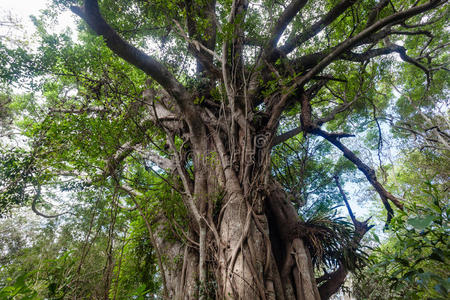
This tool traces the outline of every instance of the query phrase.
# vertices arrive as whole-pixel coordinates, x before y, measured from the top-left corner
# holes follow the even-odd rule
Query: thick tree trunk
[[[249,129],[253,126],[238,112],[232,116],[237,120],[232,124],[225,123],[219,124],[217,119],[211,121],[202,113],[204,126],[197,127],[194,132],[190,131],[189,143],[191,147],[188,155],[177,149],[169,133],[168,143],[175,154],[175,161],[177,172],[184,189],[183,200],[190,219],[189,238],[185,244],[169,242],[160,237],[158,244],[165,256],[164,263],[168,299],[246,299],[317,300],[321,298],[315,281],[310,253],[298,230],[301,224],[296,210],[278,183],[270,179],[270,154],[271,136],[263,134],[264,140],[261,144],[258,139],[262,136]],[[186,164],[193,165],[193,174],[188,174],[185,168]],[[217,129],[221,125],[231,131]],[[173,261],[175,257],[183,257],[177,262]]]
[[[236,198],[230,201],[224,211],[219,233],[222,244],[215,253],[208,253],[207,266],[207,284],[199,282],[200,274],[200,254],[198,249],[162,239],[158,241],[165,256],[165,271],[169,299],[196,299],[200,298],[209,299],[295,299],[316,300],[320,299],[313,272],[310,254],[303,240],[290,234],[296,224],[295,209],[280,196],[280,192],[277,187],[275,192],[268,193],[260,211],[249,209],[242,199]],[[208,235],[210,245],[215,243],[212,235]],[[293,221],[288,219],[294,217]]]
[[[158,243],[164,254],[166,281],[170,299],[250,299],[316,300],[320,299],[314,276],[311,258],[308,249],[298,233],[299,218],[293,206],[278,183],[267,179],[266,182],[245,180],[241,184],[232,168],[210,167],[199,168],[196,174],[195,184],[200,186],[195,187],[196,203],[202,216],[201,225],[196,228],[191,228],[192,238],[198,245],[184,245],[159,239]],[[210,214],[219,201],[214,199],[222,189],[225,194],[217,217]],[[256,178],[268,178],[267,174],[260,175]],[[174,257],[183,257],[175,262]]]

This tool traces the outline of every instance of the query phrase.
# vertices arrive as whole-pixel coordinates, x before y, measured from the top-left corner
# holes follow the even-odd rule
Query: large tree
[[[409,106],[433,107],[432,99],[446,94],[445,77],[448,70],[441,54],[448,44],[444,29],[447,15],[446,1],[377,1],[335,0],[319,1],[295,0],[290,1],[202,0],[133,1],[54,1],[70,9],[84,21],[80,26],[90,34],[78,36],[91,44],[89,51],[79,45],[58,49],[59,39],[44,40],[57,54],[65,58],[51,63],[42,56],[41,63],[48,65],[51,75],[62,75],[60,93],[43,89],[49,104],[49,118],[45,119],[34,153],[38,167],[44,165],[48,174],[83,176],[88,183],[109,185],[132,201],[145,219],[153,246],[156,250],[164,297],[171,299],[192,299],[212,297],[219,299],[328,299],[343,283],[348,271],[348,262],[339,258],[335,269],[316,280],[314,268],[316,257],[314,241],[317,236],[327,237],[327,229],[304,221],[298,214],[307,199],[294,192],[301,188],[284,185],[272,170],[272,149],[297,137],[319,136],[332,145],[360,171],[378,194],[387,212],[387,224],[394,214],[394,207],[403,210],[402,200],[384,188],[372,167],[347,146],[341,139],[354,137],[352,122],[367,120],[373,125],[359,125],[381,135],[383,121],[396,122],[394,98],[402,99],[399,110]],[[149,220],[142,205],[155,187],[147,184],[145,170],[163,178],[172,188],[171,200],[162,198],[160,206]],[[354,250],[368,228],[367,222],[360,222],[351,214],[355,229],[353,237],[337,251]],[[339,180],[338,168],[329,168],[343,197],[347,201]],[[431,139],[449,140],[447,135],[436,126]],[[110,145],[114,148],[94,147],[94,140]],[[173,201],[184,210],[174,214]],[[88,126],[98,126],[95,134]],[[63,140],[71,134],[75,141]],[[175,227],[178,234],[167,235]],[[54,156],[57,151],[66,155]]]

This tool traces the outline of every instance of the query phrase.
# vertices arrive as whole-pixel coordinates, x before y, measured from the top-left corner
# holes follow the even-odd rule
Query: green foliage
[[[317,269],[321,268],[332,269],[337,268],[340,264],[344,264],[349,271],[354,271],[363,267],[366,259],[366,254],[359,249],[356,249],[353,244],[354,230],[352,224],[347,221],[342,217],[338,216],[336,210],[325,209],[321,208],[313,213],[305,222],[305,229],[304,238],[310,250],[314,264]]]
[[[147,291],[145,284],[142,284],[131,294],[131,298],[139,300],[145,300],[147,295],[148,295],[149,291],[148,289]]]
[[[7,300],[19,299],[24,300],[38,300],[43,299],[38,296],[36,291],[31,288],[27,282],[36,272],[30,272],[26,273],[23,273],[15,279],[8,278],[6,286],[2,286],[0,282],[0,298]]]
[[[27,153],[21,149],[7,149],[0,150],[0,187],[2,188],[2,192],[0,192],[0,217],[4,216],[14,207],[28,203],[30,199],[29,195],[26,190],[30,183],[36,182],[33,176],[34,167],[33,163],[33,159],[29,153]]]
[[[142,218],[137,218],[131,223],[126,240],[120,254],[118,252],[117,259],[121,261],[116,265],[114,272],[116,278],[110,291],[110,295],[115,295],[120,299],[132,298],[134,296],[141,297],[137,299],[142,299],[147,294],[158,294],[161,288],[161,284],[156,261],[156,254],[150,242],[148,231]]]
[[[450,252],[448,251],[450,243],[449,236],[449,210],[446,198],[446,190],[442,188],[442,183],[433,184],[423,179],[422,183],[416,183],[413,192],[414,196],[406,206],[404,212],[400,212],[392,221],[388,240],[378,247],[370,256],[371,266],[358,276],[354,289],[358,299],[378,299],[382,298],[397,299],[448,299],[450,286],[450,274],[448,270]],[[410,173],[402,173],[402,183],[410,183],[410,178],[416,181],[423,177],[428,177],[427,173],[417,173],[422,170],[415,170]],[[420,166],[422,162],[418,160],[411,162],[416,166]],[[433,169],[433,165],[428,164],[425,168],[429,171]],[[413,157],[419,158],[424,156],[413,152]],[[434,182],[440,177],[433,174]],[[409,184],[408,189],[412,189]]]
[[[10,106],[12,101],[11,97],[7,94],[0,94],[0,133],[4,134],[4,130],[5,132],[10,126],[13,120],[12,118],[12,114]]]
[[[17,216],[20,212],[15,212],[17,219],[0,219],[0,232],[9,231],[9,227],[18,228],[14,238],[17,242],[9,245],[6,249],[2,248],[0,259],[2,266],[0,273],[0,285],[9,285],[7,278],[19,278],[24,274],[33,272],[33,276],[27,278],[26,285],[36,292],[39,299],[64,299],[73,297],[84,298],[98,298],[102,295],[104,287],[100,284],[107,259],[106,249],[109,240],[116,237],[109,237],[108,232],[111,220],[111,210],[109,206],[110,196],[104,189],[85,188],[74,187],[69,190],[73,192],[71,199],[78,199],[77,205],[72,207],[72,214],[61,220],[36,221],[33,223],[25,218]],[[126,229],[123,218],[116,218],[115,232],[119,235]]]
[[[32,62],[32,57],[25,47],[19,46],[11,47],[6,44],[0,39],[0,84],[11,84],[23,80],[23,78],[30,75],[30,71],[29,67]]]

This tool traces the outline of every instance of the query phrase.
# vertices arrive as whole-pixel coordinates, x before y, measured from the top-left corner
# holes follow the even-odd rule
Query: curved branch
[[[427,77],[427,81],[430,82],[430,71],[423,65],[415,59],[411,57],[406,54],[406,48],[402,46],[394,44],[390,44],[389,46],[375,49],[371,49],[366,51],[362,53],[357,53],[349,51],[344,52],[330,60],[330,63],[335,60],[345,60],[355,62],[364,62],[376,57],[390,54],[394,53],[398,53],[403,61],[410,63],[423,70]],[[294,61],[295,69],[306,70],[312,68],[318,64],[325,59],[330,51],[323,51],[306,55],[298,58]],[[393,34],[398,34],[398,32],[393,31],[386,35]],[[321,77],[315,76],[311,76],[312,79],[319,78]],[[337,49],[339,47],[336,47],[331,50]]]
[[[172,171],[176,169],[176,166],[174,162],[168,158],[162,156],[150,150],[147,150],[142,148],[138,145],[133,148],[138,152],[138,153],[142,155],[143,158],[153,163],[158,167],[167,171]]]
[[[338,46],[329,49],[323,50],[318,52],[302,56],[292,61],[293,67],[296,72],[303,72],[310,69],[316,65],[330,53],[334,51]],[[375,44],[384,38],[390,35],[391,31],[388,29],[383,29],[373,34],[368,37],[362,39],[355,44],[354,47],[370,44]],[[345,53],[351,53],[348,51],[334,59],[345,59]],[[390,53],[380,53],[381,55]],[[313,76],[314,79],[318,76]],[[374,54],[374,52],[368,52],[370,53]]]
[[[378,181],[376,177],[375,171],[359,159],[353,152],[340,142],[338,138],[329,133],[324,131],[317,127],[309,131],[314,134],[318,135],[324,138],[341,150],[346,158],[356,165],[356,166],[366,177],[369,182],[374,188],[380,196],[385,207],[388,213],[387,222],[388,225],[394,213],[388,201],[389,199],[396,206],[403,211],[403,205],[401,202],[401,200],[394,196],[385,189]]]
[[[400,46],[394,45],[398,47],[398,50],[395,52],[398,52],[402,60],[406,62],[410,63],[423,70],[426,75],[427,79],[427,86],[428,88],[431,82],[431,78],[430,71],[423,65],[415,59],[411,57],[406,54],[406,49],[403,47]]]
[[[103,37],[107,46],[116,54],[128,62],[142,70],[157,81],[169,94],[175,98],[182,111],[188,110],[189,94],[185,88],[169,71],[166,67],[152,57],[123,40],[118,34],[103,18],[100,12],[97,0],[85,0],[83,7],[73,6],[69,8],[76,14],[86,21],[86,22],[95,33]]]
[[[338,269],[330,274],[327,274],[317,280],[320,281],[327,281],[318,287],[321,300],[325,300],[329,299],[332,295],[336,293],[345,281],[345,279],[348,273],[348,269],[341,263]]]
[[[49,215],[42,213],[37,209],[36,205],[41,193],[41,189],[39,185],[37,188],[36,194],[33,198],[33,200],[31,206],[32,210],[35,214],[45,218],[56,218],[60,216],[68,213],[69,212],[65,212],[54,215]]]
[[[388,213],[387,220],[388,225],[394,213],[388,201],[389,200],[400,209],[403,210],[403,205],[400,200],[388,192],[377,180],[375,171],[358,158],[351,150],[341,143],[340,138],[350,136],[350,135],[338,133],[329,133],[321,129],[317,123],[312,118],[312,108],[308,98],[304,95],[301,96],[301,123],[302,127],[305,132],[317,135],[323,137],[343,152],[344,157],[351,161],[366,177],[369,182],[374,188],[380,196],[383,203]]]

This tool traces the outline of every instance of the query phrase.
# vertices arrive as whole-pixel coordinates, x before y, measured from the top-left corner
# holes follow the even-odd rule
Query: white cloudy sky
[[[3,12],[5,10],[13,12],[16,16],[17,15],[21,17],[25,17],[31,14],[37,14],[41,8],[42,9],[46,7],[47,0],[0,0],[0,7]]]
[[[34,32],[34,27],[31,22],[29,16],[32,15],[38,16],[40,14],[40,10],[47,8],[51,0],[0,0],[0,15],[10,14],[19,20],[26,34],[30,34]],[[59,23],[56,27],[56,30],[59,31],[68,26],[74,27],[74,23],[75,17],[70,11],[66,11],[59,16]]]

